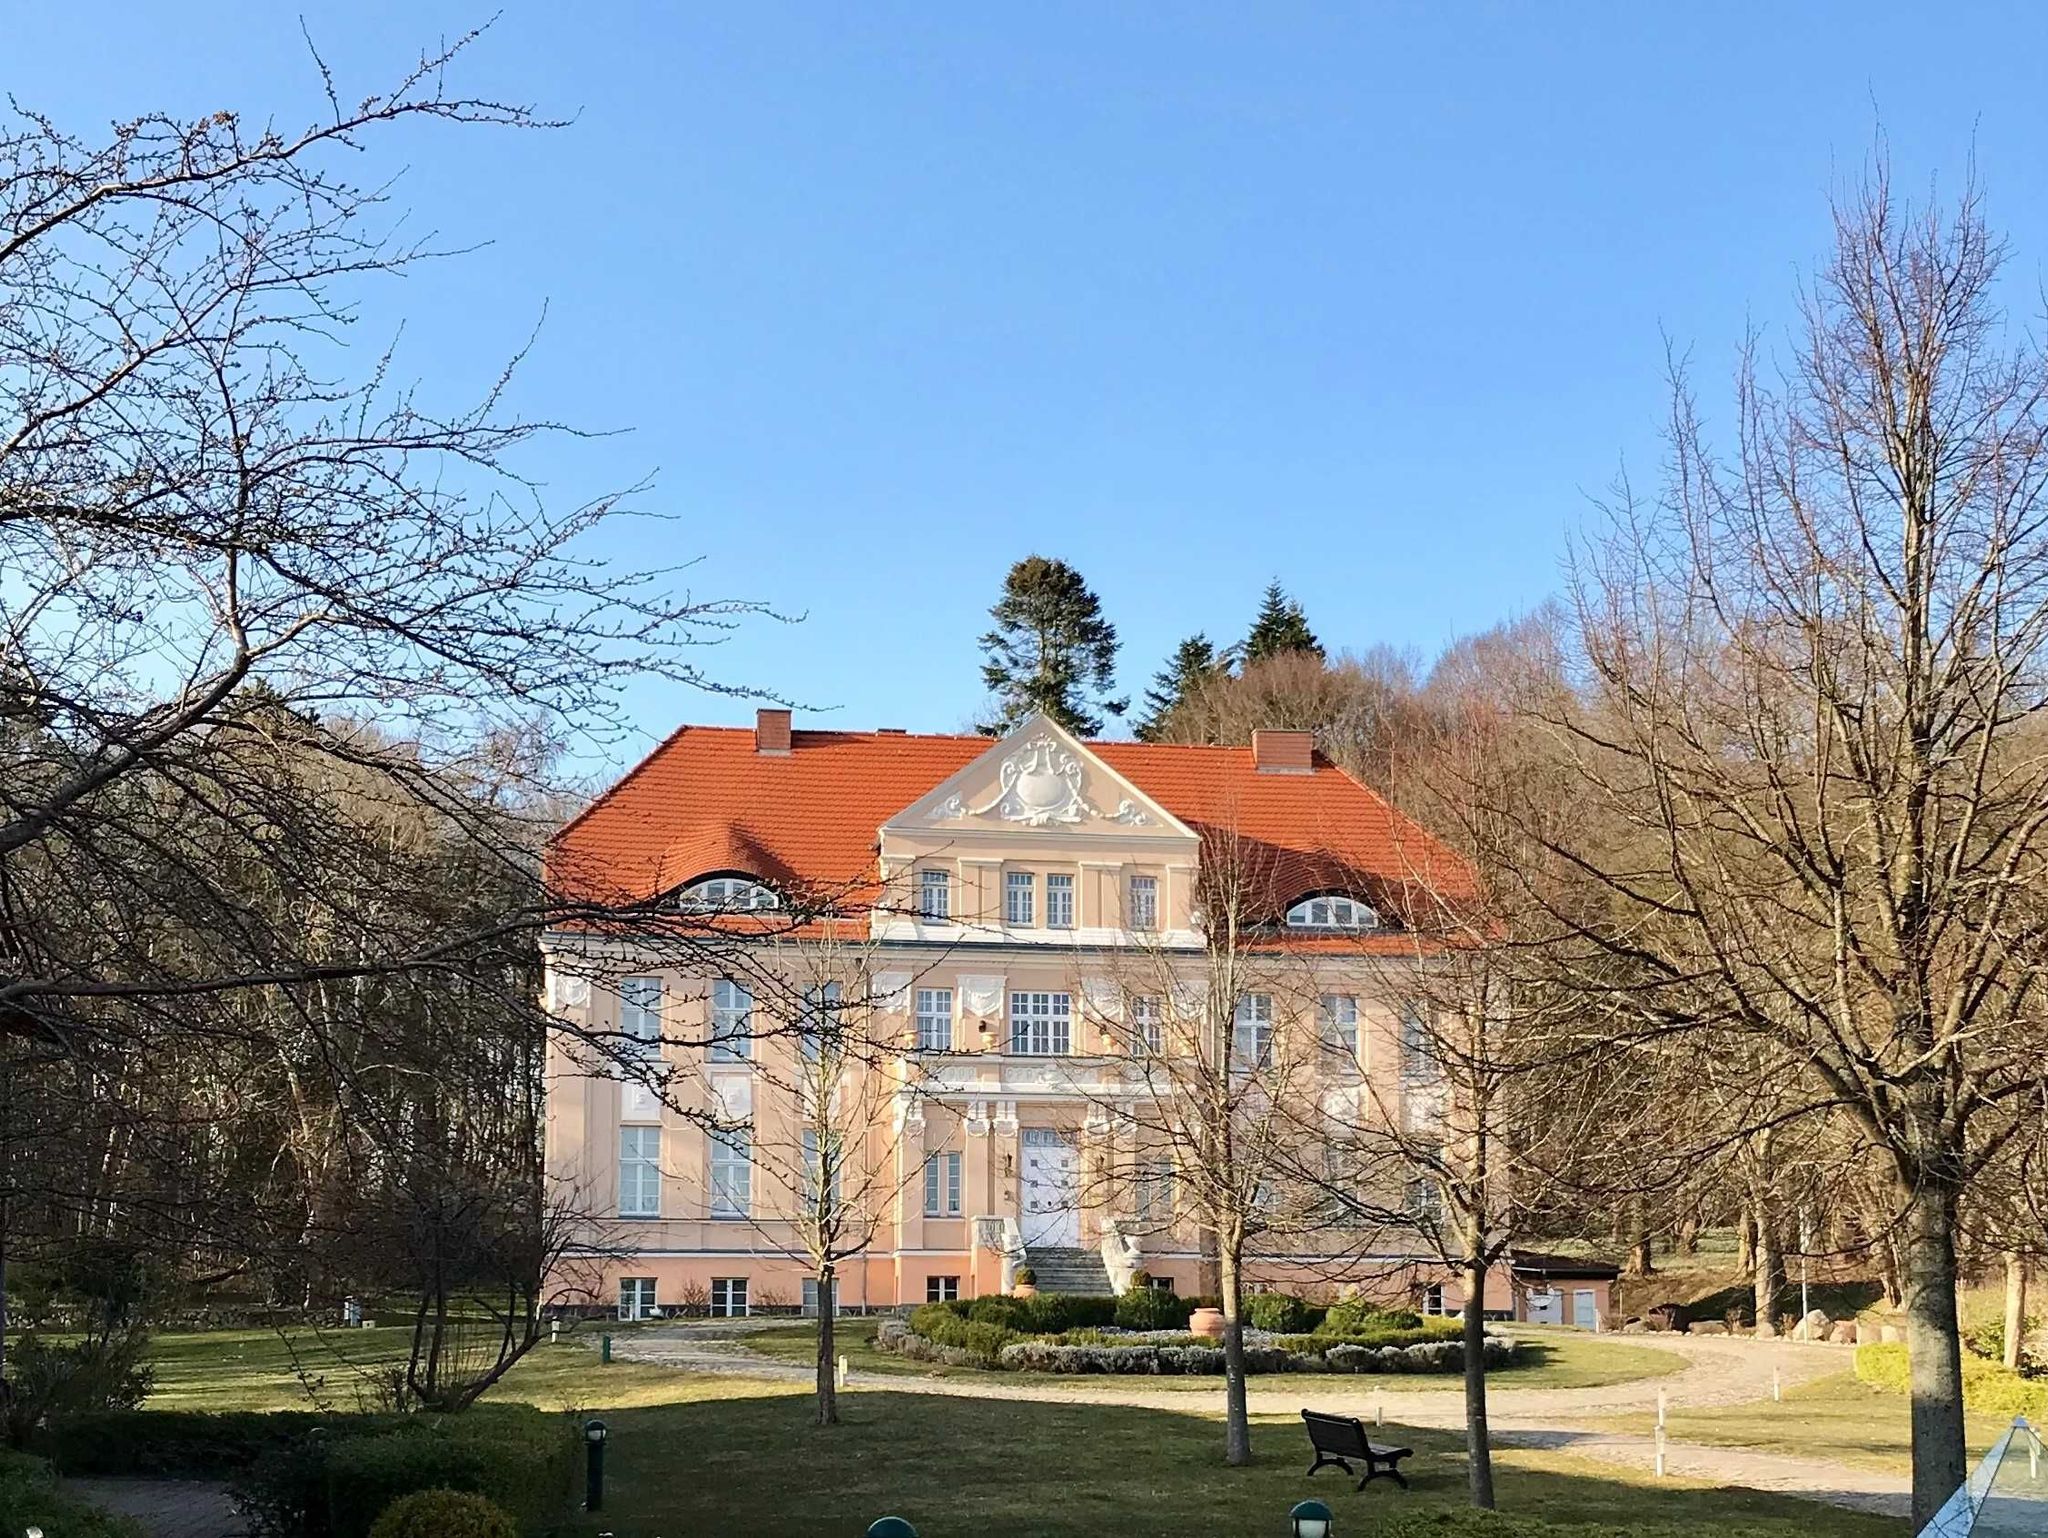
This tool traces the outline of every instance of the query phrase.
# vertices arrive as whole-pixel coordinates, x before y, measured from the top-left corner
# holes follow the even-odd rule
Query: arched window
[[[759,911],[780,908],[780,898],[771,888],[745,877],[721,876],[698,881],[685,888],[679,900],[679,906],[687,911],[709,912],[720,911]]]
[[[1338,895],[1323,895],[1305,899],[1292,906],[1286,914],[1287,927],[1299,928],[1354,931],[1380,928],[1380,918],[1375,909],[1359,899]]]

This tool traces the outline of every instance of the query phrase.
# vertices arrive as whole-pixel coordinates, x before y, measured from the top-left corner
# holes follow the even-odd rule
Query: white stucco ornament
[[[1024,741],[1000,762],[996,795],[980,806],[968,806],[959,794],[948,795],[931,809],[927,819],[934,822],[974,818],[993,818],[1030,827],[1077,823],[1104,817],[1083,792],[1084,769],[1081,761],[1051,732],[1042,732]],[[1120,803],[1115,819],[1128,825],[1141,825],[1148,817],[1126,798]]]

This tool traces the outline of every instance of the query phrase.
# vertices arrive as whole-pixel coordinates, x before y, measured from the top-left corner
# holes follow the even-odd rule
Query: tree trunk
[[[818,1327],[817,1338],[815,1424],[822,1426],[838,1424],[836,1364],[836,1268],[829,1264],[818,1268],[817,1283]]]
[[[1737,1267],[1744,1277],[1754,1277],[1756,1258],[1756,1234],[1750,1210],[1746,1206],[1738,1216],[1736,1225],[1738,1245],[1737,1256]]]
[[[1483,1509],[1494,1509],[1495,1503],[1487,1404],[1487,1383],[1484,1350],[1484,1299],[1487,1265],[1476,1245],[1468,1252],[1466,1292],[1463,1327],[1463,1371],[1467,1422],[1468,1476],[1471,1505]]]
[[[1954,1198],[1951,1189],[1923,1175],[1912,1190],[1907,1213],[1905,1272],[1913,1463],[1912,1520],[1916,1531],[1924,1526],[1967,1477],[1958,1321]]]
[[[1248,1466],[1252,1460],[1249,1430],[1243,1338],[1241,1261],[1234,1245],[1219,1245],[1220,1298],[1223,1316],[1226,1390],[1226,1463],[1232,1466]]]
[[[1678,1255],[1690,1257],[1697,1254],[1701,1220],[1697,1209],[1687,1212],[1679,1221],[1676,1233],[1675,1250]]]
[[[1634,1278],[1646,1277],[1654,1274],[1654,1261],[1652,1241],[1645,1216],[1642,1199],[1638,1197],[1630,1202],[1628,1209],[1627,1231],[1628,1247],[1622,1275]]]
[[[2019,1251],[2010,1251],[2005,1255],[2005,1305],[2002,1362],[2008,1370],[2017,1370],[2020,1364],[2022,1339],[2025,1332],[2028,1283],[2026,1258]],[[4,1275],[4,1257],[0,1257],[0,1275]]]
[[[1776,1302],[1780,1270],[1775,1238],[1766,1200],[1759,1185],[1753,1189],[1751,1212],[1747,1220],[1752,1230],[1752,1280],[1755,1334],[1759,1339],[1776,1335]]]

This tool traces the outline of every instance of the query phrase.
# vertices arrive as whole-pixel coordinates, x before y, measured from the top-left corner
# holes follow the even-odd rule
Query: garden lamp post
[[[917,1538],[917,1531],[907,1520],[898,1516],[890,1515],[877,1519],[866,1531],[866,1538]]]
[[[603,1419],[593,1418],[586,1422],[583,1429],[586,1446],[586,1494],[585,1509],[594,1512],[601,1509],[603,1501],[604,1469],[607,1429]]]
[[[1311,1499],[1296,1504],[1290,1512],[1292,1538],[1331,1538],[1333,1520],[1330,1508],[1320,1501]]]

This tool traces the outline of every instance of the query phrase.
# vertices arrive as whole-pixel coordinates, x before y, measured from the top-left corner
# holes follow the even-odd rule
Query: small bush
[[[2048,1380],[2029,1379],[2004,1368],[2001,1364],[1967,1354],[1962,1359],[1963,1396],[1966,1407],[2003,1417],[2024,1415],[2034,1420],[2048,1415]],[[1908,1393],[1910,1372],[1908,1348],[1903,1344],[1866,1344],[1855,1348],[1855,1373],[1859,1380],[1898,1394]]]
[[[415,1492],[391,1503],[373,1524],[368,1538],[519,1538],[519,1528],[507,1512],[483,1496],[456,1490],[434,1489]]]
[[[1036,1285],[1036,1274],[1034,1268],[1027,1265],[1018,1267],[1014,1270],[1013,1279],[1015,1285]]]
[[[139,1538],[140,1530],[130,1521],[74,1499],[59,1488],[48,1465],[39,1458],[0,1450],[0,1532],[12,1536],[33,1527],[62,1538]]]
[[[1304,1334],[1314,1331],[1323,1320],[1326,1311],[1299,1298],[1281,1292],[1254,1292],[1245,1297],[1245,1317],[1253,1327],[1278,1334]]]
[[[139,1327],[73,1341],[50,1341],[31,1331],[11,1344],[8,1353],[10,1395],[0,1405],[5,1418],[3,1430],[7,1445],[22,1447],[50,1421],[70,1413],[135,1409],[151,1389],[153,1370],[142,1361],[150,1336]]]
[[[1159,1289],[1135,1287],[1116,1298],[1114,1322],[1120,1328],[1131,1330],[1185,1330],[1192,1312],[1192,1300]]]
[[[1330,1307],[1316,1330],[1334,1336],[1347,1337],[1371,1331],[1390,1329],[1416,1329],[1422,1325],[1421,1316],[1408,1310],[1390,1309],[1363,1299],[1352,1298],[1342,1300]]]

